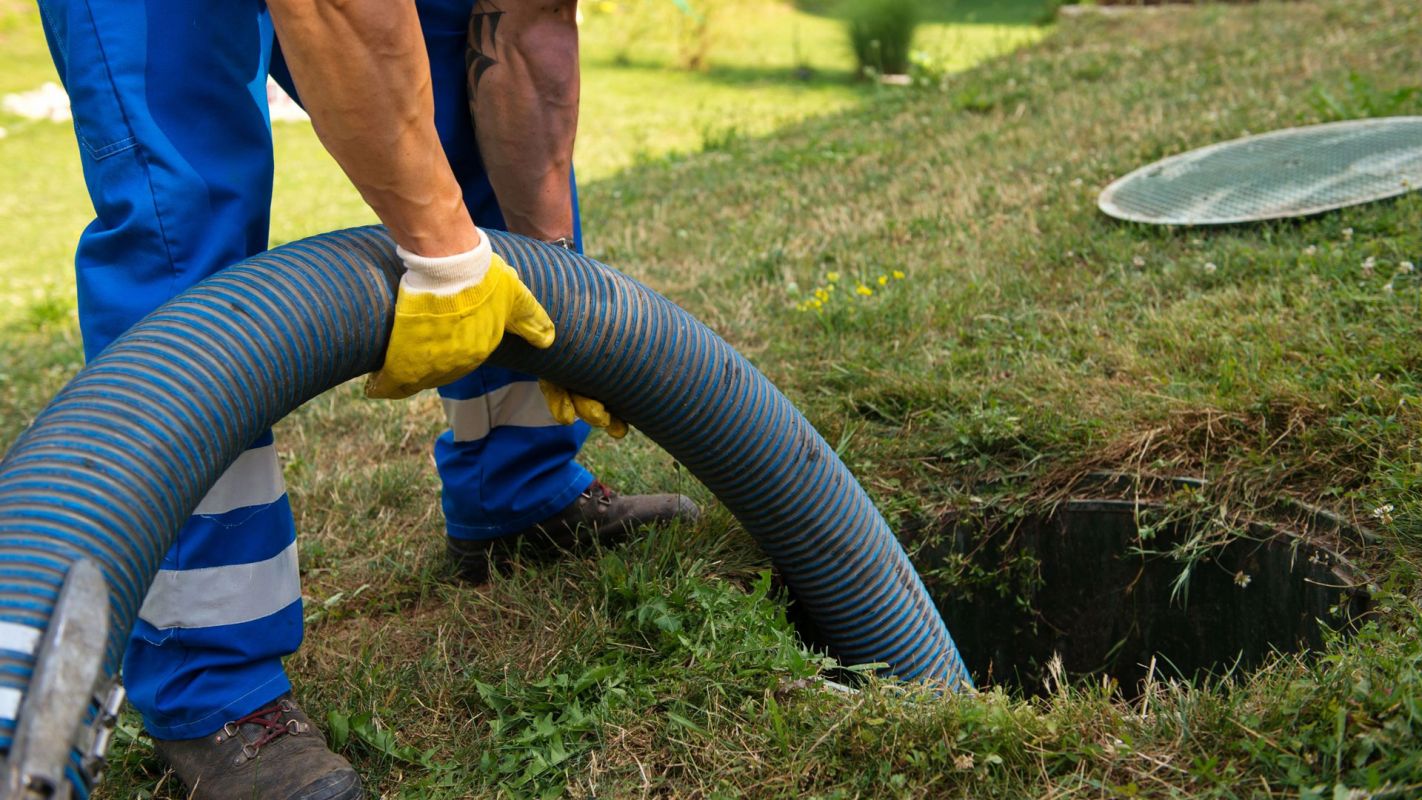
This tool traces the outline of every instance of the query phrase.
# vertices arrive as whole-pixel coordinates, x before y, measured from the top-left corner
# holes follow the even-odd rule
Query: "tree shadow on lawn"
[[[1031,26],[1039,25],[1047,16],[1049,7],[1054,5],[1046,0],[924,0],[920,3],[922,15],[920,23],[989,24]],[[799,10],[819,16],[838,18],[843,16],[842,10],[850,0],[795,0],[795,5]]]
[[[626,63],[614,63],[610,60],[601,65],[621,71],[653,74],[673,73],[696,80],[728,86],[749,86],[775,84],[804,87],[857,85],[861,83],[850,68],[825,69],[816,67],[802,68],[781,65],[769,66],[750,66],[714,65],[703,71],[691,71],[669,67],[663,62],[635,59]]]

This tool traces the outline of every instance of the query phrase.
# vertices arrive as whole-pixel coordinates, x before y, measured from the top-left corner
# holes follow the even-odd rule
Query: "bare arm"
[[[412,0],[268,0],[273,20],[293,77],[318,136],[396,240],[406,250],[432,258],[471,251],[481,239],[464,205],[461,191],[441,147],[434,124],[432,92],[428,59],[417,15]]]
[[[578,34],[575,17],[577,0],[477,0],[471,17],[469,74],[470,102],[475,121],[476,136],[485,165],[509,230],[547,241],[574,236],[570,177],[579,99]]]

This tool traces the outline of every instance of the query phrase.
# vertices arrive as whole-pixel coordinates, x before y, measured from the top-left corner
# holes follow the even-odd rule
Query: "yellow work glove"
[[[488,237],[481,232],[479,245],[469,253],[429,259],[397,247],[397,252],[407,269],[400,282],[395,309],[395,318],[382,368],[371,375],[366,384],[366,395],[373,398],[401,398],[459,379],[480,365],[498,346],[506,330],[520,336],[537,348],[548,348],[554,341],[554,324],[514,270],[491,250]]]
[[[626,435],[628,428],[625,422],[611,415],[602,403],[594,399],[572,393],[561,387],[540,378],[539,385],[554,419],[561,424],[571,424],[579,417],[593,426],[605,429],[610,436],[619,439]]]

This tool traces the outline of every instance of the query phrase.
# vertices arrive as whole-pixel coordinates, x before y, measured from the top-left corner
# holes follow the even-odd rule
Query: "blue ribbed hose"
[[[69,562],[84,556],[96,561],[108,581],[112,624],[105,654],[105,674],[115,674],[140,605],[175,534],[218,477],[259,434],[309,398],[378,367],[383,355],[399,268],[391,240],[379,227],[328,233],[281,247],[223,271],[168,303],[117,340],[62,390],[0,462],[0,620],[44,630]],[[785,397],[741,355],[693,317],[641,284],[593,260],[516,236],[491,231],[494,249],[518,269],[557,324],[557,342],[541,352],[510,336],[491,360],[606,400],[610,409],[658,443],[702,481],[751,533],[776,564],[837,657],[848,663],[885,662],[898,677],[969,685],[968,674],[938,613],[892,531],[835,453]],[[26,690],[33,666],[33,656],[0,650],[0,693]],[[14,723],[0,722],[0,749],[7,750]]]

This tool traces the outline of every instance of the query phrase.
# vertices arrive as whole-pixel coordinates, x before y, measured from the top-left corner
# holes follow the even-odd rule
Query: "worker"
[[[51,52],[71,100],[82,167],[97,217],[82,231],[76,255],[79,318],[86,358],[91,358],[150,310],[216,271],[266,249],[274,156],[265,87],[269,72],[299,95],[319,137],[388,230],[405,265],[384,365],[366,384],[370,397],[397,398],[438,386],[451,427],[435,444],[450,552],[464,576],[480,582],[522,543],[568,546],[581,530],[599,533],[693,515],[696,507],[680,495],[621,496],[603,486],[573,460],[590,429],[574,415],[618,433],[626,429],[599,404],[507,370],[478,366],[508,331],[544,348],[558,336],[548,316],[477,226],[506,229],[576,249],[581,241],[570,163],[579,100],[575,0],[38,0]],[[341,800],[363,796],[359,778],[294,701],[281,661],[301,643],[303,615],[292,517],[272,436],[268,431],[240,456],[202,501],[167,555],[139,614],[124,661],[124,682],[157,748],[197,799]]]

